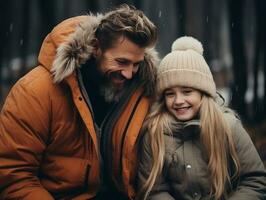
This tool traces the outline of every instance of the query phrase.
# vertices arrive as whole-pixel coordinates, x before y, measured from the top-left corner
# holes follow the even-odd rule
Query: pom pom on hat
[[[211,97],[215,97],[216,93],[216,86],[210,69],[203,56],[203,48],[201,43],[196,39],[192,37],[185,36],[178,39],[172,44],[172,52],[165,56],[162,60],[158,68],[157,89],[158,94],[160,97],[165,89],[177,86],[190,87],[201,91],[211,96]]]
[[[201,42],[200,42],[196,39],[192,37],[187,36],[183,36],[185,37],[182,37],[174,41],[172,45],[172,51],[182,50],[186,50],[190,49],[195,51],[199,53],[201,55],[203,55],[203,48]]]

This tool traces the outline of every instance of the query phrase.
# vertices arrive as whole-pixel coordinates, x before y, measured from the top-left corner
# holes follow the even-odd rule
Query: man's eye
[[[139,61],[141,62],[134,63],[134,66],[137,67],[138,67],[143,64],[144,61]]]
[[[128,63],[125,61],[118,61],[116,62],[120,65],[124,65]]]
[[[139,67],[140,63],[136,63],[132,66],[136,67]]]

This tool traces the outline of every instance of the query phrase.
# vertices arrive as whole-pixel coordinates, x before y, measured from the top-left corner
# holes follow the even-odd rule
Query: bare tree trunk
[[[204,0],[200,0],[196,1],[192,0],[186,0],[186,33],[200,40],[200,41],[204,41],[204,30],[206,23],[205,25],[204,12]]]
[[[247,69],[245,57],[244,52],[243,26],[243,0],[235,0],[233,1],[229,0],[228,4],[229,6],[230,20],[231,30],[230,28],[231,40],[231,44],[233,63],[233,74],[234,82],[231,89],[232,91],[232,99],[231,104],[232,108],[236,110],[240,115],[242,117],[246,117],[246,110],[245,95],[247,88]]]
[[[2,107],[2,103],[5,97],[4,86],[5,88],[9,81],[9,79],[3,74],[2,73],[2,68],[5,60],[6,62],[10,56],[10,44],[9,46],[11,32],[13,28],[13,25],[11,19],[12,11],[11,13],[12,5],[12,0],[9,1],[2,1],[0,2],[1,10],[0,14],[1,20],[0,42],[1,46],[0,51],[0,108]]]
[[[51,30],[55,25],[55,18],[56,20],[55,11],[55,1],[53,0],[46,0],[44,1],[38,1],[40,13],[41,15],[42,25],[40,26],[42,30],[41,33],[44,38]]]
[[[186,1],[184,0],[178,0],[176,5],[177,9],[176,7],[177,12],[181,13],[178,16],[177,25],[178,23],[178,31],[182,37],[183,36],[186,35],[186,25],[185,27],[186,23]]]
[[[255,11],[256,17],[256,29],[255,46],[254,51],[255,49],[254,60],[253,72],[254,80],[254,84],[253,88],[254,96],[252,104],[253,111],[254,121],[257,121],[260,117],[261,113],[259,104],[258,89],[258,74],[260,62],[260,52],[262,45],[261,41],[260,43],[262,31],[262,27],[260,27],[262,22],[261,21],[261,14],[263,13],[260,13],[260,0],[256,0],[255,3],[256,13]]]
[[[87,7],[90,11],[94,13],[98,11],[99,11],[99,1],[95,0],[89,0],[91,1],[87,1]]]
[[[259,75],[260,67],[262,67],[264,78],[265,81],[266,69],[265,54],[265,41],[266,43],[265,36],[266,33],[265,28],[265,21],[266,13],[265,15],[266,4],[264,0],[257,0],[255,1],[256,15],[256,30],[255,49],[254,68],[253,72],[254,76],[254,96],[252,106],[253,106],[254,116],[254,120],[257,122],[263,120],[264,117],[266,113],[265,108],[266,110],[266,102],[265,98],[266,94],[266,90],[265,88],[266,84],[264,80],[264,93],[263,102],[259,97],[258,90],[259,86],[258,73]]]
[[[23,13],[22,26],[23,27],[22,32],[22,37],[20,41],[19,52],[19,56],[20,56],[22,61],[19,74],[21,74],[18,76],[21,76],[26,73],[27,69],[26,63],[27,57],[29,53],[28,52],[29,38],[30,13],[30,1],[27,1],[22,4],[23,8],[22,8]]]
[[[266,20],[265,22],[266,16],[266,11],[265,13],[266,8],[266,4],[265,0],[259,0],[260,4],[259,3],[260,10],[259,12],[261,13],[260,17],[261,21],[260,19],[261,25],[260,23],[261,33],[261,41],[260,41],[262,45],[261,48],[261,54],[263,57],[262,62],[262,66],[264,78],[264,89],[263,104],[263,108],[262,119],[265,119],[266,115],[266,38],[265,40],[266,32]]]

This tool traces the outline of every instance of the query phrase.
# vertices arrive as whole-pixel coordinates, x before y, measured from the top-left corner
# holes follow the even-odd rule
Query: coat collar
[[[85,20],[79,23],[75,29],[74,33],[70,35],[67,39],[67,41],[59,45],[57,49],[56,55],[52,65],[51,71],[53,75],[54,83],[60,82],[71,74],[79,67],[86,62],[86,60],[90,58],[93,49],[92,45],[92,41],[94,38],[95,32],[97,27],[100,22],[102,16],[94,17],[96,16],[88,16]]]
[[[191,120],[187,122],[178,122],[174,124],[175,129],[172,134],[168,133],[164,133],[167,135],[170,135],[181,140],[182,141],[192,140],[199,137],[200,133],[200,122],[197,118],[196,120]]]

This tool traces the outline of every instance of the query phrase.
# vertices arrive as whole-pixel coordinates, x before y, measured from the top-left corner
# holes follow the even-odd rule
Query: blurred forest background
[[[238,112],[246,128],[249,132],[263,160],[266,160],[266,45],[266,0],[222,0],[218,1],[212,0],[130,0],[126,1],[114,0],[10,0],[1,2],[0,15],[1,19],[0,44],[0,109],[8,92],[14,83],[37,64],[37,57],[42,41],[55,25],[66,18],[77,15],[82,15],[90,13],[105,12],[111,8],[122,3],[131,4],[144,11],[147,16],[159,27],[159,40],[157,47],[161,58],[170,51],[172,42],[178,37],[188,35],[198,38],[204,45],[204,55],[212,70],[219,91],[225,97],[226,103]]]

